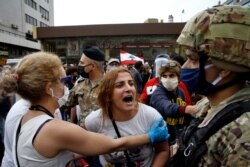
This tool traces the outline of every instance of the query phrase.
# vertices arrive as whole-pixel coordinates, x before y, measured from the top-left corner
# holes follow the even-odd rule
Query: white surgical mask
[[[161,77],[161,81],[163,85],[168,91],[172,91],[176,89],[178,85],[178,78],[177,77],[169,79],[170,78],[165,78]]]
[[[54,97],[58,99],[57,101],[59,106],[59,107],[63,106],[66,102],[68,98],[69,94],[69,90],[68,87],[64,86],[64,95],[62,97],[58,97],[54,95],[53,90],[54,89],[50,89],[51,93],[52,93],[52,97]]]

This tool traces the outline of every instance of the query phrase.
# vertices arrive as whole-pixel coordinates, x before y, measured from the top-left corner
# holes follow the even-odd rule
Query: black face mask
[[[78,75],[79,75],[84,78],[89,78],[89,73],[86,73],[85,71],[85,67],[86,67],[93,64],[87,64],[89,65],[81,66],[79,64],[78,69]]]
[[[205,73],[205,66],[206,68],[205,62],[207,61],[208,57],[208,56],[204,54],[200,54],[200,61],[199,78],[198,90],[197,93],[207,96],[206,95],[212,94],[219,91],[231,86],[240,81],[237,79],[232,80],[228,82],[218,86],[217,84],[218,82],[219,77],[211,83],[207,81],[206,82]]]
[[[214,87],[215,86],[208,82],[207,82],[205,78],[205,70],[204,68],[206,60],[207,62],[208,57],[207,55],[200,53],[199,56],[200,56],[199,63],[199,77],[198,82],[197,93],[204,95],[208,95],[210,91],[210,93],[211,93]]]

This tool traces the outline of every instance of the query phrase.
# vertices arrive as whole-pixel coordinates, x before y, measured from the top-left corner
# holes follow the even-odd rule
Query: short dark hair
[[[134,66],[135,66],[136,69],[140,69],[143,65],[142,61],[137,61]]]

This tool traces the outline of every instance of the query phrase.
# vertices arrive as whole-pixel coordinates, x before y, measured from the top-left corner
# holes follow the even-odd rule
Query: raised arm
[[[44,126],[35,139],[35,143],[39,145],[38,150],[42,155],[47,156],[46,153],[50,152],[50,157],[52,153],[57,154],[63,150],[69,150],[76,153],[84,155],[98,155],[131,148],[140,146],[146,144],[150,142],[152,143],[159,142],[167,140],[169,136],[166,125],[162,123],[162,119],[156,122],[151,128],[147,134],[132,136],[128,136],[116,139],[113,139],[103,135],[87,131],[77,125],[70,123],[65,121],[55,120],[49,122]],[[44,141],[44,137],[40,138],[43,134],[47,136],[46,141]],[[46,150],[45,154],[43,154],[43,150]],[[43,148],[40,151],[39,148]]]

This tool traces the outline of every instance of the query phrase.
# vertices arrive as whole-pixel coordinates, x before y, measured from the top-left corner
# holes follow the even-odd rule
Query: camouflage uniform
[[[250,66],[250,7],[220,7],[211,20],[208,30],[203,37],[207,41],[199,47],[206,52],[216,66],[239,73],[248,72],[249,76]],[[250,113],[246,112],[234,121],[226,125],[215,134],[208,139],[207,143],[208,149],[207,153],[203,158],[200,164],[202,167],[230,166],[245,167],[250,166]],[[242,89],[233,95],[224,100],[216,107],[211,108],[204,120],[199,126],[200,127],[206,126],[215,115],[228,105],[240,101],[249,100],[250,91],[250,87]]]
[[[241,74],[245,73],[244,76],[250,76],[250,7],[234,6],[219,6],[204,11],[193,17],[186,25],[177,41],[179,44],[192,47],[199,51],[205,52],[210,58],[213,64],[218,67]],[[202,158],[198,166],[205,167],[230,166],[239,167],[250,167],[250,113],[246,112],[232,122],[226,125],[207,140],[208,151]],[[250,99],[250,86],[242,89],[233,95],[223,100],[219,105],[209,108],[208,104],[203,106],[207,109],[205,118],[199,126],[201,128],[206,127],[216,114],[220,112],[225,107],[233,103]]]
[[[97,103],[97,88],[101,80],[102,79],[100,79],[96,81],[91,81],[88,79],[83,79],[79,81],[78,82],[72,89],[69,95],[68,101],[66,102],[65,106],[69,107],[73,107],[79,104],[81,110],[79,124],[82,127],[84,127],[84,121],[88,114],[92,111],[94,111],[98,109],[99,107]]]
[[[246,112],[234,121],[230,123],[225,126],[212,136],[211,136],[207,142],[208,150],[206,155],[202,159],[199,165],[201,167],[214,167],[225,166],[246,167],[250,167],[250,112]],[[234,95],[226,99],[217,106],[210,109],[206,116],[204,120],[199,126],[201,128],[206,126],[216,114],[220,112],[223,108],[232,103],[249,99],[250,91],[250,87],[241,90]]]

